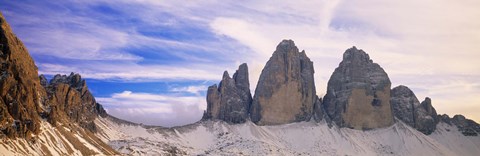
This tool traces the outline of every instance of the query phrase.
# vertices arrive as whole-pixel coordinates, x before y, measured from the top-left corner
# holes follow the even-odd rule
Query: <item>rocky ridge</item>
[[[57,74],[51,79],[49,83],[44,82],[47,80],[43,75],[40,75],[41,84],[46,89],[50,103],[51,108],[51,112],[48,118],[51,123],[55,125],[58,120],[68,119],[93,132],[96,132],[96,127],[93,121],[98,115],[105,117],[106,113],[102,106],[98,104],[93,96],[87,88],[86,81],[82,79],[80,75],[72,73],[69,76]]]
[[[0,14],[0,96],[0,139],[6,143],[1,149],[5,148],[16,151],[21,155],[29,155],[33,152],[42,155],[50,155],[54,152],[60,155],[65,155],[80,154],[85,155],[102,154],[117,154],[109,146],[102,142],[91,133],[96,131],[96,127],[94,121],[99,115],[104,116],[107,114],[101,105],[96,103],[95,99],[88,89],[85,81],[77,74],[71,74],[69,77],[57,75],[48,83],[47,79],[42,75],[38,77],[38,70],[34,62],[23,43],[13,33],[10,27],[1,13]],[[57,151],[45,147],[45,141],[55,145],[57,149],[66,149]],[[63,140],[58,139],[52,140],[52,134],[62,135]],[[86,144],[90,144],[92,148],[88,148]],[[84,136],[80,139],[76,136]]]

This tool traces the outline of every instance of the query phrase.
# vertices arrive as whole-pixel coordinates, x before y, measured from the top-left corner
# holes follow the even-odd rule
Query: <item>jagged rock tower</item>
[[[216,84],[209,87],[207,93],[207,111],[203,114],[203,119],[218,119],[232,123],[242,123],[246,121],[248,117],[248,111],[252,101],[252,97],[250,92],[249,83],[248,67],[245,63],[240,65],[238,70],[235,73],[232,79],[229,75],[227,71],[224,72],[222,80],[217,88]]]
[[[396,87],[391,90],[391,102],[393,109],[395,117],[404,122],[410,126],[427,135],[432,133],[436,128],[438,121],[437,114],[435,110],[431,104],[431,99],[427,97],[421,104],[414,93],[406,86],[401,85]]]
[[[340,127],[348,127],[356,129],[372,129],[390,126],[394,123],[392,109],[390,102],[390,91],[391,83],[387,74],[380,66],[372,61],[367,53],[354,47],[352,47],[343,53],[343,59],[339,66],[335,70],[328,83],[327,93],[324,98],[323,104],[329,117]]]
[[[284,40],[277,46],[275,51],[263,69],[258,82],[250,111],[251,120],[258,125],[271,125],[282,124],[301,121],[305,121],[311,118],[313,110],[313,106],[316,100],[316,94],[313,75],[314,73],[313,62],[306,56],[305,51],[300,52],[292,40]]]

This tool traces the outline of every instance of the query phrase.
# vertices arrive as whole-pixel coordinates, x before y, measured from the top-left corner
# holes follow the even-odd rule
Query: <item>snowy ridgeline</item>
[[[159,128],[146,128],[134,125],[119,124],[107,118],[99,118],[95,121],[102,131],[97,133],[98,137],[120,152],[129,155],[156,155],[170,153],[185,155],[310,155],[437,155],[478,155],[480,151],[480,136],[470,137],[464,136],[454,127],[441,122],[434,133],[428,136],[400,122],[390,127],[381,129],[364,131],[333,127],[329,128],[326,123],[303,122],[276,126],[258,126],[250,122],[233,125],[218,121],[206,121],[186,126],[171,129]]]

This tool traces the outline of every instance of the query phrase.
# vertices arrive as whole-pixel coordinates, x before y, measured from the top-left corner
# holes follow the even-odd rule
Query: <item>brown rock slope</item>
[[[65,76],[55,77],[49,85],[43,76],[38,76],[38,70],[24,45],[13,33],[2,14],[0,13],[0,90],[0,139],[2,139],[0,150],[2,154],[11,155],[73,155],[116,154],[116,152],[103,142],[94,136],[92,132],[96,132],[96,127],[94,123],[95,118],[100,115],[105,116],[106,114],[101,105],[97,104],[94,98],[89,92],[84,80],[82,80],[78,74],[73,74],[67,77]]]
[[[0,128],[4,134],[11,138],[16,137],[24,137],[29,138],[31,134],[35,134],[39,132],[39,126],[40,119],[37,112],[45,112],[43,105],[44,99],[41,99],[46,95],[39,82],[37,67],[36,67],[32,58],[31,58],[22,42],[13,34],[10,27],[1,14],[0,15],[0,69]]]

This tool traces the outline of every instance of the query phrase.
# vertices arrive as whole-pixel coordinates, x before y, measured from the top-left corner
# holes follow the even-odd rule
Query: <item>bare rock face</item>
[[[421,104],[415,95],[408,87],[402,85],[396,87],[392,89],[391,94],[391,102],[393,109],[394,115],[400,120],[421,132],[428,135],[435,131],[437,123],[439,121],[435,110],[431,104],[431,99],[427,97]]]
[[[40,124],[40,118],[38,113],[44,111],[42,108],[42,98],[46,93],[42,92],[40,82],[37,74],[38,72],[33,60],[30,56],[26,48],[20,40],[13,33],[2,14],[0,12],[0,131],[1,129],[0,136],[2,134],[12,138],[15,137],[24,137],[29,138],[31,134],[35,134],[39,132]]]
[[[480,125],[474,121],[469,119],[467,119],[462,115],[455,115],[451,120],[452,123],[457,126],[457,127],[462,134],[466,136],[478,136],[480,133]]]
[[[328,123],[329,127],[334,126],[331,124],[331,120],[326,112],[326,111],[323,104],[322,103],[322,99],[317,96],[316,97],[316,103],[315,101],[313,110],[314,112],[313,117],[316,122],[320,122],[320,121],[324,120]]]
[[[209,87],[207,93],[207,110],[204,114],[203,119],[219,119],[227,122],[234,123],[243,123],[247,120],[248,116],[248,111],[252,101],[252,98],[249,87],[248,68],[246,63],[240,65],[238,70],[235,73],[232,79],[229,75],[227,71],[224,72],[222,80],[217,88],[216,84]]]
[[[106,112],[100,104],[96,103],[95,99],[88,89],[85,80],[83,80],[79,74],[72,73],[68,76],[64,75],[55,75],[53,79],[46,85],[46,89],[48,94],[51,105],[53,111],[50,112],[49,119],[53,125],[58,121],[64,119],[68,119],[93,132],[96,132],[96,127],[93,121],[99,114],[105,116]]]
[[[408,87],[401,85],[396,87],[391,90],[391,103],[395,117],[414,128],[415,126],[415,111],[420,105],[420,103],[415,95]]]
[[[387,74],[380,66],[372,61],[367,53],[354,47],[347,50],[343,55],[343,60],[333,73],[328,83],[327,94],[325,95],[323,103],[329,117],[340,127],[348,127],[356,129],[371,129],[385,127],[392,125],[394,123],[392,109],[390,102],[390,91],[391,83]]]
[[[310,119],[313,113],[313,108],[316,98],[316,94],[313,75],[314,73],[313,64],[307,56],[306,57],[305,51],[300,52],[292,40],[283,40],[278,46],[262,71],[256,89],[250,113],[251,120],[258,125],[272,125],[283,124],[301,121],[305,121]]]
[[[438,120],[436,111],[432,105],[431,103],[431,99],[427,97],[425,99],[415,111],[416,115],[415,116],[415,128],[423,133],[428,135],[429,134],[433,133],[436,129],[436,125],[438,124],[439,120]]]

